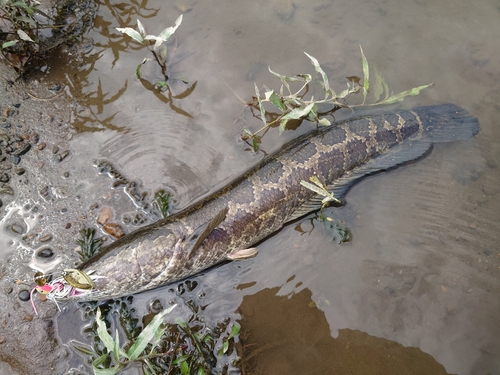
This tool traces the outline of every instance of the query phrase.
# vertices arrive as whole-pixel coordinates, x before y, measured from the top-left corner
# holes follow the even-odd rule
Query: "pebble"
[[[24,174],[25,173],[25,169],[23,168],[17,168],[15,171],[16,174],[19,175],[19,176]]]
[[[25,227],[18,223],[13,223],[11,227],[12,232],[16,233],[17,234],[21,234],[25,232]]]
[[[42,150],[46,147],[46,143],[41,143],[37,146],[38,150]]]
[[[20,156],[23,155],[28,152],[31,148],[31,144],[29,143],[25,143],[24,145],[20,145],[20,146],[17,151],[14,152],[14,155]]]
[[[30,299],[30,294],[29,290],[24,289],[20,291],[19,290],[18,296],[21,301],[29,301]]]
[[[49,242],[53,238],[52,234],[48,233],[39,238],[39,241],[42,242]]]
[[[54,254],[53,250],[50,248],[46,248],[39,250],[36,254],[37,257],[42,258],[49,258],[53,256]]]
[[[98,218],[97,221],[100,225],[103,225],[107,223],[111,217],[111,215],[112,213],[110,208],[106,206],[105,208],[104,206],[100,213]]]
[[[124,236],[125,234],[122,228],[119,224],[113,223],[108,223],[103,226],[104,230],[109,234],[116,238],[120,238]]]
[[[66,229],[70,229],[71,227],[71,223],[67,223],[65,227]]]

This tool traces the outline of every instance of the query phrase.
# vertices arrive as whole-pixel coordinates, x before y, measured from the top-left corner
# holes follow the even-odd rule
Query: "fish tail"
[[[468,111],[453,104],[441,104],[443,105],[425,106],[414,109],[420,120],[423,127],[423,135],[426,140],[434,143],[468,139],[473,137],[479,132],[480,126],[478,119],[470,114]]]

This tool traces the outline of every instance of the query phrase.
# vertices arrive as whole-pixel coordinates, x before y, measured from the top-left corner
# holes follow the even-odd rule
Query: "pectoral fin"
[[[255,248],[247,248],[249,249],[244,249],[235,251],[231,253],[228,255],[228,259],[233,260],[242,260],[251,258],[257,255],[259,249]]]
[[[191,235],[186,239],[185,243],[185,247],[188,252],[188,259],[190,259],[194,253],[213,230],[223,222],[228,212],[228,208],[226,207],[219,211],[215,217],[211,220],[195,229]]]

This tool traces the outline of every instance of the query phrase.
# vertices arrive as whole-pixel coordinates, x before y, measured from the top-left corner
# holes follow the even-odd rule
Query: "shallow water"
[[[84,60],[66,74],[72,93],[81,102],[73,124],[78,133],[71,143],[82,163],[96,159],[110,160],[129,180],[139,180],[147,191],[170,188],[177,201],[175,209],[182,208],[249,167],[263,156],[249,151],[247,145],[238,139],[244,126],[256,130],[261,123],[248,112],[233,93],[248,101],[253,94],[253,82],[279,88],[278,82],[267,70],[268,65],[282,74],[313,73],[313,68],[303,51],[316,57],[330,76],[332,87],[343,90],[346,76],[361,75],[360,43],[370,63],[377,66],[395,92],[434,81],[434,87],[404,102],[405,106],[452,102],[467,109],[481,120],[481,133],[473,140],[437,145],[425,160],[365,180],[349,191],[345,208],[328,210],[328,215],[345,222],[353,233],[353,242],[338,246],[320,226],[308,234],[311,225],[309,220],[285,227],[281,232],[259,245],[260,253],[254,260],[224,265],[197,277],[207,318],[216,320],[223,316],[240,319],[251,327],[248,340],[257,342],[263,331],[275,329],[267,349],[253,357],[253,371],[273,369],[273,373],[290,373],[286,359],[317,347],[318,333],[312,329],[253,324],[251,310],[269,310],[271,322],[294,318],[294,324],[309,324],[317,306],[326,320],[324,327],[335,338],[349,329],[423,351],[452,374],[497,374],[500,367],[500,320],[498,316],[500,283],[499,212],[500,154],[497,128],[499,63],[496,39],[500,9],[495,1],[464,2],[446,1],[340,1],[316,0],[301,4],[299,0],[204,2],[196,0],[166,4],[161,1],[148,1],[142,10],[123,3],[102,2],[91,36],[95,45]],[[168,99],[149,90],[135,76],[135,68],[149,52],[115,31],[114,27],[134,26],[138,16],[151,34],[156,34],[173,23],[183,9],[184,19],[170,46],[171,77],[188,77],[190,85],[175,82],[172,89],[177,95],[197,83],[185,98]],[[281,137],[275,128],[267,134],[261,147],[269,153],[311,127],[305,123],[296,131],[286,131]],[[136,296],[134,303],[141,312],[154,297],[168,301],[167,287]],[[278,296],[309,295],[297,300],[297,309],[290,308],[285,299],[270,298],[268,288]],[[309,363],[309,373],[321,371],[320,360]],[[77,336],[78,332],[59,332],[62,338]],[[303,332],[303,343],[298,343],[294,331]],[[420,366],[419,356],[399,353],[415,359],[414,366]],[[298,308],[312,301],[315,309]],[[380,361],[379,366],[373,373],[385,373]],[[63,315],[58,327],[65,327]],[[296,345],[282,345],[287,339]]]

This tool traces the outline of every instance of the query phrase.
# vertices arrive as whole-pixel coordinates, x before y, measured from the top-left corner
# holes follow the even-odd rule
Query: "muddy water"
[[[244,126],[255,130],[261,125],[237,99],[251,100],[254,83],[280,88],[266,66],[286,75],[314,72],[303,50],[318,58],[330,76],[333,88],[343,89],[346,76],[361,75],[359,43],[396,92],[434,81],[435,87],[405,102],[404,106],[448,102],[463,106],[480,119],[481,133],[472,140],[437,146],[429,156],[418,163],[367,179],[349,191],[345,208],[327,211],[329,216],[345,221],[353,233],[352,243],[338,246],[316,222],[313,231],[310,219],[286,228],[260,245],[259,257],[246,262],[228,264],[196,277],[209,320],[225,316],[240,320],[249,329],[245,338],[248,373],[293,373],[291,358],[314,359],[299,373],[324,373],[322,359],[330,355],[346,365],[335,370],[350,373],[390,373],[380,358],[393,354],[397,361],[407,361],[412,374],[431,367],[435,373],[497,374],[500,363],[500,320],[498,316],[500,283],[499,213],[500,153],[497,128],[499,60],[497,45],[499,7],[495,1],[464,2],[446,1],[303,1],[276,0],[272,1],[193,1],[177,2],[147,1],[142,8],[110,2],[102,2],[91,36],[95,46],[74,70],[66,72],[72,93],[80,102],[73,125],[78,133],[71,142],[82,163],[102,158],[113,163],[128,179],[139,180],[148,191],[168,187],[177,198],[176,209],[181,209],[262,158],[262,153],[254,154],[238,138]],[[149,52],[115,31],[115,27],[133,26],[139,17],[151,35],[172,24],[182,11],[185,19],[169,46],[170,78],[187,77],[189,85],[172,79],[173,98],[157,93],[134,76],[136,67]],[[261,149],[270,152],[310,127],[305,123],[298,131],[288,131],[280,137],[275,129],[265,136]],[[137,296],[134,303],[140,311],[153,298],[168,299],[167,287]],[[357,356],[369,347],[374,356],[360,356],[355,371],[337,351],[348,346]],[[152,63],[143,67],[144,77],[159,77]],[[314,329],[314,318],[319,310],[325,320],[317,319],[323,330]],[[387,354],[390,345],[400,345],[403,349]],[[323,329],[337,344],[326,343]],[[72,332],[60,333],[61,337],[72,337]],[[289,326],[271,322],[291,321]]]

